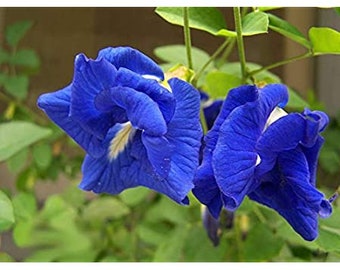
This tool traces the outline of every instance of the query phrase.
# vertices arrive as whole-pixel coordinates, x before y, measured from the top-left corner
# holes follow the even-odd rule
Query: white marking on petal
[[[117,133],[115,137],[111,140],[109,148],[109,156],[110,160],[112,160],[116,158],[125,148],[135,133],[135,129],[132,126],[130,122],[128,122],[122,125],[124,125]]]
[[[268,119],[267,120],[266,125],[265,123],[264,131],[272,124],[279,119],[287,115],[288,115],[288,113],[282,109],[278,107],[276,107],[271,113]]]
[[[159,84],[170,92],[172,92],[172,90],[167,82],[167,80],[161,81],[161,79],[160,78],[153,75],[145,74],[141,76],[143,77],[143,78],[157,81]]]
[[[160,78],[157,78],[159,77],[152,75],[146,74],[141,76],[146,79],[156,80],[157,82],[161,82]]]
[[[261,159],[259,155],[257,155],[256,163],[255,166],[257,166],[261,163]]]
[[[206,108],[213,104],[215,100],[213,99],[209,99],[203,102],[202,103],[202,107],[205,108]]]

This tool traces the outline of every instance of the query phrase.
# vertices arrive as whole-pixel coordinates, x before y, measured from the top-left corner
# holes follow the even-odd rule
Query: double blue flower
[[[281,84],[269,84],[262,88],[251,85],[241,86],[230,91],[212,128],[205,137],[205,147],[203,155],[203,160],[197,171],[194,182],[195,186],[193,193],[202,203],[206,205],[213,216],[217,219],[223,206],[230,211],[236,210],[246,196],[275,210],[284,217],[299,234],[306,240],[314,240],[317,236],[318,216],[325,217],[330,216],[332,209],[330,203],[316,187],[316,172],[318,155],[324,139],[318,134],[323,131],[328,122],[328,117],[323,112],[306,110],[302,113],[285,113],[281,108],[288,102],[288,93],[286,87]]]
[[[193,177],[198,164],[198,157],[202,134],[199,118],[200,95],[190,84],[175,78],[169,80],[170,90],[164,87],[158,82],[164,79],[162,71],[158,65],[149,58],[138,51],[128,47],[118,47],[116,48],[106,48],[100,51],[96,59],[89,59],[83,54],[77,55],[75,59],[73,80],[71,84],[58,91],[41,95],[38,100],[38,105],[49,117],[53,121],[78,143],[87,153],[82,166],[83,179],[80,184],[80,188],[97,193],[117,194],[125,189],[141,185],[162,193],[181,204],[189,204],[187,194],[193,187]]]
[[[85,150],[86,154],[82,167],[83,178],[79,188],[97,193],[117,194],[126,189],[142,185],[166,195],[180,204],[189,204],[187,195],[191,190],[201,203],[207,206],[212,216],[217,220],[223,207],[230,211],[235,211],[246,196],[275,210],[284,217],[305,240],[314,240],[317,236],[318,217],[328,217],[332,211],[330,203],[316,187],[316,174],[318,155],[324,140],[320,135],[328,123],[328,118],[323,112],[306,110],[302,113],[287,113],[281,109],[288,101],[287,88],[281,84],[269,84],[262,88],[252,85],[244,85],[230,91],[225,101],[207,102],[207,97],[201,94],[188,83],[176,78],[170,79],[168,88],[162,86],[163,72],[157,64],[137,50],[127,47],[101,49],[96,59],[89,59],[83,54],[76,55],[73,80],[68,86],[55,92],[41,95],[38,100],[38,105],[47,115]],[[202,130],[199,119],[200,105],[203,109],[209,131],[202,142]]]

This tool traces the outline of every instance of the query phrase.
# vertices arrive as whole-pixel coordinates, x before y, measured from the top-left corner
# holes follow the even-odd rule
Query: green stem
[[[242,32],[242,20],[240,11],[240,7],[233,7],[234,19],[235,23],[235,27],[237,35],[237,41],[239,58],[241,66],[242,82],[243,83],[245,83],[247,75],[246,66],[246,62],[244,46]]]
[[[300,60],[311,57],[313,56],[312,52],[308,52],[301,55],[295,56],[269,65],[252,71],[253,72],[248,73],[248,77],[254,76],[254,75],[263,71],[275,68],[283,65],[288,64],[295,61]]]
[[[223,64],[223,63],[227,62],[230,55],[233,50],[236,40],[236,38],[232,37],[229,38],[230,41],[227,47],[223,53],[221,57],[218,61],[217,66],[219,69]]]
[[[201,105],[200,110],[200,119],[203,131],[203,134],[206,134],[208,130],[206,119],[204,113],[203,107]]]
[[[187,56],[188,66],[189,69],[193,69],[192,55],[191,50],[191,40],[189,24],[189,9],[188,7],[184,7],[183,10],[184,28],[184,38],[186,49]]]
[[[226,48],[229,43],[229,39],[226,39],[223,43],[223,44],[218,47],[218,48],[209,59],[201,68],[194,77],[192,83],[195,87],[196,85],[198,80],[205,70],[213,60],[215,60],[218,55]]]

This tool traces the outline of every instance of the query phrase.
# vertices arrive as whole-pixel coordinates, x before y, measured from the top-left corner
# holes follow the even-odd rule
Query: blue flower
[[[194,182],[195,186],[193,193],[202,203],[206,205],[213,216],[217,219],[223,206],[230,211],[236,210],[246,196],[275,210],[285,218],[295,230],[306,240],[314,240],[317,236],[317,216],[325,217],[330,216],[332,209],[330,203],[316,187],[316,172],[318,155],[324,139],[318,134],[323,131],[328,123],[328,116],[322,112],[306,110],[302,113],[292,113],[288,114],[281,109],[288,102],[288,93],[286,87],[281,84],[269,84],[262,88],[251,85],[241,86],[230,91],[212,128],[206,135],[203,160],[197,171]]]
[[[134,49],[127,47],[107,48],[100,51],[96,59],[89,59],[81,53],[75,58],[73,83],[58,91],[41,95],[38,100],[38,105],[48,116],[83,148],[87,152],[82,166],[83,178],[79,186],[83,189],[97,193],[117,194],[126,189],[141,185],[162,193],[181,204],[188,204],[187,193],[193,188],[193,177],[198,164],[198,157],[202,132],[199,120],[200,97],[198,91],[189,84],[176,78],[168,80],[171,90],[166,89],[158,82],[163,79],[163,73],[159,66],[146,56]]]
[[[212,99],[204,92],[200,92],[201,96],[201,105],[203,109],[204,115],[208,130],[210,130],[212,127],[221,109],[223,102],[223,100],[221,99]]]

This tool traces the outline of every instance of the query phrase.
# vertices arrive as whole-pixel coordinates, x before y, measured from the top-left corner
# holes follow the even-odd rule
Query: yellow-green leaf
[[[312,44],[312,48],[314,55],[327,54],[340,54],[340,32],[334,29],[326,27],[312,27],[309,31],[309,37]]]
[[[12,122],[0,124],[0,161],[6,160],[26,147],[50,135],[52,130],[37,125],[30,122],[20,121],[12,121]]]

